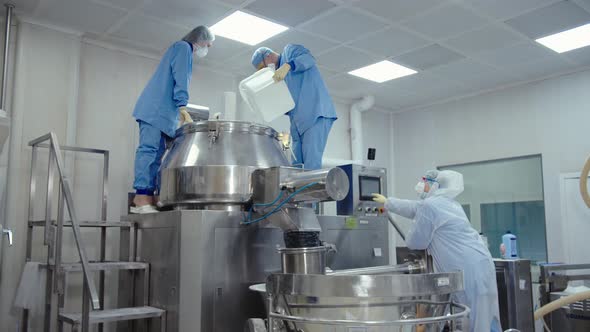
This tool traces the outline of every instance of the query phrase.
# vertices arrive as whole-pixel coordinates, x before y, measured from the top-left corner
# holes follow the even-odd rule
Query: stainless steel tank
[[[469,331],[469,319],[470,309],[463,305],[451,301],[451,295],[463,290],[463,276],[461,271],[443,273],[412,274],[390,273],[383,275],[332,275],[310,274],[272,274],[267,279],[266,285],[254,285],[249,288],[264,296],[269,320],[269,331],[342,332],[361,331],[374,332],[417,331],[440,332],[447,323],[450,331]]]
[[[296,248],[280,248],[278,250],[281,255],[281,264],[283,273],[306,274],[325,274],[326,268],[326,257],[328,248],[324,246],[318,246],[320,247]]]
[[[251,174],[255,169],[279,166],[288,166],[289,163],[278,137],[278,133],[270,127],[248,122],[226,121],[213,120],[187,124],[177,130],[175,139],[172,146],[164,157],[161,168],[161,185],[160,200],[164,205],[187,206],[223,206],[243,204],[250,199],[252,194]]]

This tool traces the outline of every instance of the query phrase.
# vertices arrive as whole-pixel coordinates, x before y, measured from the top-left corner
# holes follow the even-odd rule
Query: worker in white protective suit
[[[436,270],[440,272],[449,272],[459,270],[464,271],[464,291],[456,294],[454,300],[468,306],[471,310],[470,321],[470,331],[480,332],[489,331],[501,331],[499,316],[499,309],[495,270],[491,255],[477,231],[472,227],[461,206],[454,198],[460,194],[464,188],[462,174],[454,171],[434,171],[428,171],[415,188],[422,200],[404,200],[391,197],[387,198],[378,194],[373,194],[374,200],[385,205],[388,211],[409,219],[413,219],[413,223],[406,237],[405,242],[410,249],[421,250],[427,249],[434,261]]]

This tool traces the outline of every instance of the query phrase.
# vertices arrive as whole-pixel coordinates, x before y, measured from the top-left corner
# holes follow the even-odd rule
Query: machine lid
[[[242,121],[211,120],[210,120],[206,121],[202,121],[184,124],[184,125],[176,130],[176,137],[178,137],[187,134],[198,132],[239,132],[269,136],[276,139],[279,134],[271,127],[250,122]]]

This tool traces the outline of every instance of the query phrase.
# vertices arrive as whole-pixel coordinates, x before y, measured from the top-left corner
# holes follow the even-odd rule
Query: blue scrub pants
[[[322,158],[331,128],[335,119],[319,117],[311,128],[310,128],[303,133],[298,132],[296,125],[292,121],[290,130],[293,142],[292,143],[292,147],[295,157],[293,164],[304,164],[304,168],[310,170],[320,169],[322,166]]]
[[[162,157],[165,151],[166,135],[156,128],[144,121],[138,120],[139,128],[139,144],[136,151],[135,162],[135,178],[133,186],[137,193],[135,194],[152,196],[159,193],[160,185],[160,175],[159,170],[161,163]]]

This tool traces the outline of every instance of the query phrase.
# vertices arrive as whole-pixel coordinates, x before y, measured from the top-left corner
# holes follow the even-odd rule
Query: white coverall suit
[[[427,249],[434,261],[436,270],[440,272],[448,272],[460,270],[464,272],[464,290],[453,297],[455,301],[466,305],[471,309],[470,320],[470,331],[475,332],[494,331],[501,331],[495,269],[491,255],[477,231],[472,228],[460,204],[453,199],[463,191],[463,182],[461,174],[453,171],[441,171],[436,180],[449,176],[458,183],[453,184],[448,181],[441,181],[432,188],[424,200],[404,200],[393,198],[386,199],[385,207],[389,211],[414,221],[410,230],[406,236],[406,244],[410,249],[419,250]]]

